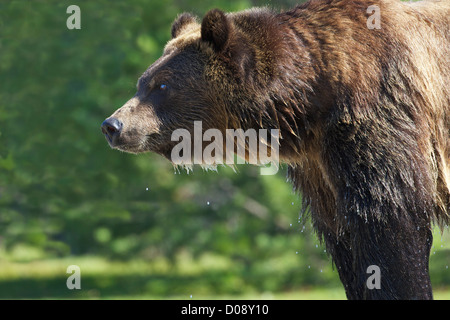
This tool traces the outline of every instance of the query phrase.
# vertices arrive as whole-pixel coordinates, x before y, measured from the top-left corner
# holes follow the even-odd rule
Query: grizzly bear
[[[279,129],[279,160],[288,164],[288,177],[303,196],[304,208],[309,208],[314,228],[331,256],[349,299],[433,299],[428,267],[433,223],[445,226],[450,221],[450,1],[427,1],[408,3],[392,0],[312,0],[289,11],[278,13],[266,8],[257,8],[235,13],[225,13],[217,9],[209,11],[201,22],[193,15],[186,13],[179,16],[172,25],[172,38],[166,45],[162,56],[146,70],[139,80],[135,96],[102,123],[102,129],[111,147],[133,153],[153,151],[169,159],[176,142],[170,137],[174,130],[182,128],[192,133],[194,121],[202,121],[202,131],[214,128],[223,132],[228,129]]]

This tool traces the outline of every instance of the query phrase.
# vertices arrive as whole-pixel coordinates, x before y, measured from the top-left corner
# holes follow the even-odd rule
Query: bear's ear
[[[201,26],[201,36],[202,40],[209,43],[213,45],[214,49],[218,52],[220,52],[224,49],[229,37],[230,29],[230,23],[226,16],[224,12],[218,9],[213,9],[208,12],[203,19]]]
[[[185,13],[178,15],[178,16],[175,20],[172,25],[171,32],[172,39],[178,37],[181,33],[181,32],[186,26],[191,24],[193,23],[197,23],[197,17],[189,13]]]

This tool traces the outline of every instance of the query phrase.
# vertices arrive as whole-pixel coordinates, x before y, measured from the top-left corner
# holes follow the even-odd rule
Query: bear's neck
[[[235,119],[230,119],[230,126],[245,129],[280,129],[280,156],[285,159],[295,159],[299,153],[307,152],[308,146],[321,133],[317,125],[325,115],[319,110],[327,110],[323,106],[333,102],[329,91],[324,83],[324,70],[320,55],[320,40],[316,38],[310,29],[300,27],[308,24],[299,17],[294,17],[288,13],[282,14],[276,14],[266,10],[260,10],[256,16],[253,11],[249,14],[245,12],[233,17],[234,26],[240,35],[239,39],[240,47],[243,51],[251,52],[251,59],[244,64],[240,64],[240,88],[238,93],[232,95],[237,99],[229,106],[235,110],[229,114],[237,115]],[[256,18],[259,24],[257,28],[252,26]],[[244,101],[241,97],[251,97]],[[307,45],[307,40],[314,44]]]
[[[325,131],[323,127],[334,121],[353,121],[365,113],[368,107],[378,101],[378,90],[382,76],[382,66],[389,66],[388,53],[392,45],[384,32],[367,32],[365,11],[357,10],[358,15],[350,15],[339,1],[329,4],[336,8],[321,8],[321,4],[305,4],[287,12],[277,14],[262,10],[258,15],[245,13],[235,18],[235,25],[245,36],[240,39],[253,53],[251,62],[246,64],[255,67],[245,74],[243,84],[246,95],[237,95],[251,97],[244,102],[238,100],[235,105],[240,105],[239,115],[246,119],[240,123],[243,128],[279,129],[281,140],[280,154],[286,153],[285,158],[294,159],[297,154],[307,152],[319,143]],[[252,19],[257,19],[260,23],[259,28],[252,28]],[[332,12],[340,13],[339,20],[332,16]],[[379,41],[387,44],[386,48],[380,48]]]

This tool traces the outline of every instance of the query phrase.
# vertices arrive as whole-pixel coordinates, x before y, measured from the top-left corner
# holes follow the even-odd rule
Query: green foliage
[[[275,176],[259,176],[259,168],[241,165],[237,174],[229,168],[221,168],[217,172],[205,172],[197,168],[190,174],[175,171],[167,161],[153,154],[135,156],[110,150],[100,130],[100,123],[134,94],[136,81],[142,72],[161,55],[163,46],[170,36],[170,27],[174,18],[183,11],[191,11],[201,16],[210,8],[217,7],[231,12],[259,5],[267,5],[277,8],[287,8],[293,5],[292,0],[275,3],[248,0],[232,1],[175,0],[171,2],[146,0],[122,1],[13,1],[0,2],[0,260],[28,263],[42,259],[60,259],[88,255],[111,261],[165,261],[174,268],[179,265],[179,257],[185,253],[195,261],[210,253],[215,257],[214,262],[229,265],[229,271],[223,270],[217,279],[212,271],[199,280],[208,283],[198,285],[208,293],[232,294],[243,283],[243,288],[276,291],[303,285],[338,284],[336,272],[331,270],[331,262],[306,223],[306,230],[298,221],[300,199],[285,180],[285,167]],[[39,279],[31,278],[30,283],[0,278],[0,298],[7,298],[11,288],[15,287],[20,298],[20,286],[34,286],[38,291],[28,297],[41,297]],[[164,296],[169,293],[162,276],[159,283],[157,274],[148,275],[145,293]],[[75,3],[81,7],[81,30],[70,30],[66,27],[67,7]],[[140,286],[144,276],[137,274],[129,286]],[[125,289],[123,281],[117,281],[117,289],[124,293],[137,294]],[[63,278],[63,285],[66,277],[64,269],[55,279]],[[181,279],[184,271],[177,271],[175,275]],[[91,282],[100,287],[101,280]],[[195,280],[188,285],[196,289]]]

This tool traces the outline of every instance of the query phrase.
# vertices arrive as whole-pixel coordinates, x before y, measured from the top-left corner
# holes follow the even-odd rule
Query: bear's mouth
[[[111,148],[119,150],[124,152],[136,154],[147,152],[154,152],[163,156],[170,160],[170,157],[172,148],[170,144],[164,144],[160,143],[160,135],[156,133],[152,133],[154,134],[138,135],[134,134],[130,135],[122,135],[115,140],[109,141],[107,136],[108,143],[110,144]]]
[[[105,138],[111,148],[125,152],[137,154],[142,152],[151,151],[146,147],[147,143],[146,139],[141,139],[135,136],[129,136],[123,133],[119,135],[113,136],[109,134],[104,132]]]

